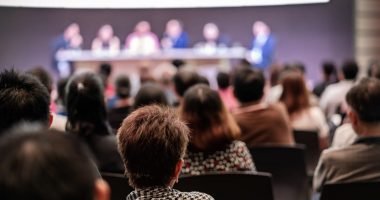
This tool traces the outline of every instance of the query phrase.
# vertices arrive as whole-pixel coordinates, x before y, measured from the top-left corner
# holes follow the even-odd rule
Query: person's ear
[[[348,114],[349,118],[351,123],[352,123],[353,126],[357,126],[359,119],[358,121],[358,117],[356,113],[351,110],[348,112]]]
[[[97,181],[96,179],[95,185],[94,196],[94,200],[110,200],[110,189],[109,185],[103,180],[99,179]]]
[[[51,127],[54,117],[53,117],[52,113],[49,113],[49,127]]]
[[[179,176],[182,169],[182,168],[184,161],[183,159],[180,159],[176,165],[175,172],[175,177],[177,180]]]

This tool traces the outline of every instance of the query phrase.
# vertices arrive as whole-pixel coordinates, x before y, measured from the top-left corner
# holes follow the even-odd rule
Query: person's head
[[[135,31],[140,34],[143,34],[151,32],[151,27],[149,22],[145,21],[141,21],[137,23],[135,27]]]
[[[262,21],[256,21],[252,26],[252,33],[256,36],[269,35],[270,33],[270,29],[268,25]]]
[[[102,80],[104,87],[107,87],[109,78],[111,76],[112,72],[112,68],[111,64],[107,63],[104,63],[100,64],[98,73],[100,76],[100,77]]]
[[[22,130],[9,133],[0,139],[0,152],[1,156],[0,167],[0,195],[2,199],[13,200],[25,199],[42,200],[91,200],[95,199],[102,200],[109,200],[109,187],[101,178],[92,159],[88,149],[81,143],[70,135],[58,132],[45,130],[40,130],[33,132]]]
[[[64,32],[64,37],[68,40],[69,40],[73,37],[80,34],[80,28],[78,24],[76,23],[72,23],[68,26],[67,27]]]
[[[0,75],[0,134],[4,131],[21,122],[38,122],[44,125],[49,126],[51,120],[49,107],[50,105],[50,96],[45,86],[33,76],[26,74],[19,73],[13,70],[1,70]]]
[[[183,28],[182,24],[179,20],[175,19],[174,19],[167,21],[165,33],[170,37],[176,38],[179,37],[182,32]]]
[[[218,26],[214,23],[208,23],[204,25],[203,31],[203,35],[207,42],[208,41],[217,41],[219,37],[219,30]]]
[[[230,77],[228,73],[224,72],[219,72],[217,75],[217,81],[219,89],[227,89],[230,85]]]
[[[375,60],[371,62],[368,68],[368,77],[372,77],[375,78],[380,79],[380,62],[379,62]]]
[[[309,95],[303,76],[299,73],[291,72],[287,72],[281,77],[281,82],[283,89],[282,95],[281,95],[280,99],[285,105],[290,115],[297,112],[307,108],[310,107]]]
[[[243,67],[243,68],[237,70],[234,76],[233,81],[234,93],[235,97],[240,101],[238,102],[245,103],[256,102],[261,100],[264,94],[265,78],[262,72],[258,70]]]
[[[187,89],[196,84],[200,83],[201,79],[199,75],[194,71],[183,68],[179,69],[175,75],[174,74],[173,80],[175,88],[175,92],[176,92],[178,96],[182,97],[186,91]]]
[[[94,132],[102,134],[108,133],[109,129],[107,119],[107,115],[105,103],[105,99],[103,94],[104,89],[100,77],[95,74],[91,73],[84,73],[73,76],[69,81],[66,88],[66,105],[68,121],[67,120],[66,128],[68,131],[85,137],[90,135],[94,133]]]
[[[168,105],[168,101],[164,91],[159,85],[151,83],[147,83],[142,86],[137,93],[135,97],[134,103],[133,107],[136,109],[143,106],[154,104],[164,105]]]
[[[349,115],[352,124],[355,131],[360,135],[374,134],[375,133],[366,132],[368,128],[373,127],[380,127],[380,103],[380,80],[373,78],[364,78],[361,82],[350,89],[346,96],[346,100],[350,108]]]
[[[180,107],[180,116],[188,125],[191,131],[191,147],[198,150],[214,150],[222,148],[230,142],[240,136],[240,130],[233,118],[224,105],[218,93],[210,88],[209,86],[202,84],[197,84],[189,89],[184,96],[182,104]]]
[[[269,70],[270,74],[270,84],[272,87],[277,85],[279,84],[280,76],[283,70],[283,66],[278,64],[275,64],[271,66]]]
[[[59,103],[65,104],[66,92],[66,90],[65,89],[69,79],[67,78],[63,78],[59,80],[57,84],[57,91],[58,95],[57,100],[61,102]]]
[[[341,69],[341,73],[342,73],[344,79],[347,80],[355,80],[357,76],[359,69],[359,68],[356,62],[354,61],[345,61]]]
[[[131,96],[130,95],[131,86],[129,77],[125,75],[121,75],[117,77],[115,82],[116,90],[116,94],[119,98],[124,99],[125,99]]]
[[[129,179],[130,185],[135,188],[143,188],[159,186],[173,186],[178,177],[182,167],[184,155],[187,147],[189,130],[185,123],[180,120],[174,111],[167,108],[160,107],[156,105],[143,107],[131,113],[123,122],[117,133],[118,143],[118,148],[126,168],[125,172]]]
[[[98,32],[98,37],[103,41],[107,41],[111,40],[114,35],[112,26],[108,24],[102,26],[101,27]]]
[[[47,89],[49,93],[50,94],[52,90],[53,80],[49,73],[41,66],[37,66],[25,72],[37,78]]]
[[[333,79],[336,79],[336,68],[334,63],[333,62],[329,62],[327,61],[322,63],[322,70],[324,78],[327,81],[333,81]]]

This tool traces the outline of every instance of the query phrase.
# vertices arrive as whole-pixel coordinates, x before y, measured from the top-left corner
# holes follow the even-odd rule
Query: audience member
[[[94,74],[88,73],[84,73],[72,77],[69,81],[66,89],[67,91],[67,99],[66,103],[68,118],[66,126],[66,130],[71,133],[76,135],[86,143],[87,143],[97,159],[100,171],[120,172],[123,168],[120,156],[117,151],[116,139],[107,120],[107,114],[104,99],[102,83],[101,79]]]
[[[357,182],[370,181],[380,181],[380,158],[379,154],[380,150],[380,103],[380,80],[367,78],[362,80],[359,84],[351,88],[346,96],[346,100],[349,106],[349,114],[348,114],[354,130],[358,135],[358,139],[352,144],[342,148],[325,150],[321,155],[314,177],[314,188],[318,191],[320,191],[322,186],[327,183]]]
[[[159,86],[155,84],[147,83],[141,87],[137,94],[136,94],[133,106],[133,109],[137,109],[141,107],[153,104],[157,104],[159,105],[166,106],[168,105],[168,101],[164,92],[162,88]]]
[[[263,73],[259,71],[248,68],[242,68],[237,71],[233,80],[234,94],[241,104],[241,106],[233,111],[234,116],[242,132],[241,140],[247,143],[248,146],[253,146],[262,145],[270,143],[279,144],[286,144],[290,145],[294,144],[294,141],[289,119],[286,109],[283,104],[279,103],[271,105],[264,102],[263,99],[265,80]]]
[[[158,51],[160,47],[158,38],[157,37],[152,31],[151,33],[151,27],[148,21],[142,21],[138,22],[133,33],[129,34],[126,39],[125,44],[126,49],[128,49],[130,53],[136,54],[140,54],[145,55],[154,53]]]
[[[49,109],[50,101],[50,96],[46,87],[33,76],[26,74],[19,73],[13,70],[2,70],[0,74],[0,135],[6,130],[22,122],[37,122],[42,124],[47,127],[49,126],[52,120]]]
[[[345,102],[344,98],[346,94],[354,84],[359,69],[357,63],[352,61],[348,61],[343,64],[339,75],[341,80],[337,83],[329,85],[322,94],[321,98],[320,99],[320,106],[328,118],[329,118],[334,114],[338,112],[341,105]]]
[[[231,110],[238,107],[238,103],[236,99],[233,94],[233,90],[231,86],[230,85],[230,76],[228,73],[224,72],[220,72],[217,74],[218,92],[224,104],[228,110]]]
[[[118,37],[114,35],[113,29],[111,25],[107,24],[106,24],[102,26],[101,26],[98,32],[98,33],[97,37],[93,40],[91,49],[94,51],[104,51],[104,50],[112,52],[118,52],[120,49],[120,41]]]
[[[103,63],[99,66],[99,70],[98,73],[102,79],[104,88],[105,89],[104,94],[107,99],[109,99],[115,96],[115,89],[112,83],[110,83],[110,79],[112,72],[112,65],[108,63]]]
[[[57,133],[58,132],[41,130],[34,132],[23,130],[19,130],[6,135],[0,139],[0,195],[2,199],[13,200],[27,199],[40,200],[91,200],[95,199],[100,200],[106,200],[110,199],[110,191],[108,186],[101,178],[92,160],[87,148],[77,140],[69,135]]]
[[[167,22],[165,31],[163,37],[161,41],[161,44],[164,49],[170,49],[175,48],[173,49],[184,48],[188,48],[188,45],[189,41],[187,32],[183,31],[183,23],[176,19],[172,19]]]
[[[196,72],[190,69],[186,68],[180,68],[174,76],[173,79],[174,85],[174,89],[178,97],[179,101],[182,101],[182,98],[187,89],[191,88],[190,87],[202,82],[200,77],[202,77],[196,73]]]
[[[58,115],[62,115],[66,116],[67,112],[66,113],[65,103],[66,93],[65,89],[69,79],[67,78],[63,78],[59,80],[58,79],[57,88],[57,95],[56,102],[57,108],[56,112]]]
[[[116,96],[114,100],[114,104],[113,108],[110,109],[108,113],[108,117],[111,127],[115,130],[117,130],[120,126],[125,117],[130,113],[132,106],[131,98],[130,97],[131,85],[128,76],[122,75],[121,75],[116,79],[115,83],[116,87]]]
[[[183,160],[188,142],[189,129],[176,115],[174,111],[154,105],[155,106],[145,106],[131,113],[124,121],[117,134],[119,151],[122,156],[125,167],[125,173],[128,177],[130,184],[135,190],[127,196],[126,200],[145,199],[165,199],[172,200],[179,199],[188,200],[197,199],[202,200],[213,199],[211,196],[197,192],[183,192],[173,189],[173,185],[177,182],[184,162]]]
[[[198,174],[215,171],[254,171],[254,165],[249,151],[245,143],[237,140],[240,136],[240,129],[231,115],[227,110],[217,92],[213,90],[206,85],[199,84],[192,87],[186,92],[179,112],[181,117],[187,124],[191,130],[190,137],[190,143],[184,161],[182,173],[187,174]]]
[[[324,114],[320,108],[316,106],[312,106],[310,102],[309,92],[308,91],[304,79],[301,74],[292,72],[288,72],[283,75],[281,82],[283,90],[280,101],[284,103],[289,115],[291,124],[294,130],[305,131],[317,131],[320,139],[320,145],[321,149],[327,148],[328,144],[329,128],[325,118]]]
[[[323,80],[314,87],[313,92],[317,97],[321,97],[322,93],[325,91],[326,87],[337,82],[337,77],[335,64],[331,62],[324,62],[322,65]]]
[[[368,76],[371,77],[375,78],[380,79],[380,62],[375,60],[371,62],[368,68]]]
[[[270,87],[267,91],[266,98],[265,96],[265,101],[268,103],[274,103],[278,102],[282,93],[283,89],[281,84],[280,83],[280,79],[282,72],[283,74],[284,69],[282,65],[275,64],[271,66],[269,70],[269,78],[270,76],[269,83],[269,87]]]

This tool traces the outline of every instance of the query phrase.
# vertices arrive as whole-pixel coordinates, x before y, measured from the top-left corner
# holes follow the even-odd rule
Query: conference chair
[[[133,188],[129,186],[128,180],[129,179],[122,174],[110,173],[101,173],[102,178],[108,183],[111,189],[111,200],[121,200],[126,199],[127,195],[134,190],[133,189]]]
[[[213,172],[200,175],[189,175],[180,177],[179,182],[173,187],[176,189],[187,192],[192,191],[197,191],[206,193],[212,195],[215,199],[220,200],[234,200],[232,199],[241,200],[273,200],[273,194],[271,182],[271,178],[270,174],[264,173],[259,173],[233,172]]]
[[[380,199],[380,182],[359,182],[357,183],[347,183],[331,184],[327,184],[323,186],[320,200],[335,200],[339,199],[346,200],[376,200]]]
[[[254,161],[257,171],[271,173],[272,177],[274,196],[276,200],[305,200],[309,199],[310,195],[307,172],[306,170],[305,151],[304,145],[289,146],[279,145],[267,145],[265,146],[250,148],[250,151]]]
[[[307,171],[309,176],[312,176],[317,165],[321,151],[320,150],[319,137],[317,132],[315,131],[302,131],[294,130],[293,132],[294,138],[297,144],[302,144],[306,146],[306,157]]]

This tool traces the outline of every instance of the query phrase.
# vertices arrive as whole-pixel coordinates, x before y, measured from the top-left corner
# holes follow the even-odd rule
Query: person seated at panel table
[[[239,171],[248,171],[253,172],[255,169],[251,155],[245,143],[236,139],[240,137],[241,132],[239,127],[231,114],[224,105],[217,91],[212,90],[210,87],[204,84],[197,84],[186,91],[184,98],[179,110],[180,116],[188,125],[191,130],[190,141],[187,152],[184,159],[184,165],[182,169],[182,174],[191,174],[195,175],[204,173],[218,171],[224,172]]]
[[[188,34],[183,29],[183,25],[180,21],[176,19],[171,19],[173,20],[168,21],[166,25],[166,29],[163,35],[163,37],[161,41],[161,44],[164,49],[179,48],[187,48],[188,46],[189,41]]]
[[[215,23],[208,23],[204,25],[203,29],[203,33],[204,41],[200,42],[195,45],[195,48],[199,48],[203,50],[206,53],[214,53],[218,48],[227,47],[228,47],[229,42],[227,37],[221,34],[220,35],[220,31],[218,27]]]
[[[128,177],[129,183],[134,189],[126,198],[128,200],[146,200],[150,199],[183,200],[212,200],[213,198],[206,194],[198,192],[181,192],[172,188],[178,180],[184,161],[183,159],[185,154],[189,139],[189,129],[184,122],[179,119],[174,110],[171,110],[155,105],[143,107],[131,113],[123,122],[117,133],[119,151],[123,159],[125,168],[125,173]]]
[[[120,48],[120,41],[118,37],[114,35],[113,29],[111,25],[107,24],[101,27],[98,32],[98,36],[93,40],[91,49],[94,51],[106,50],[111,51],[118,51]]]
[[[264,70],[268,68],[272,63],[273,61],[274,51],[276,43],[276,41],[268,25],[261,21],[256,21],[252,26],[252,31],[254,38],[253,36],[251,47],[252,47],[251,51],[248,56],[248,60],[250,61],[252,65],[256,67]]]
[[[158,38],[152,31],[151,33],[151,27],[148,21],[142,21],[138,22],[133,33],[129,34],[125,42],[125,48],[129,50],[129,52],[133,53],[134,54],[140,54],[144,55],[153,53],[157,52],[160,48],[160,46]]]

